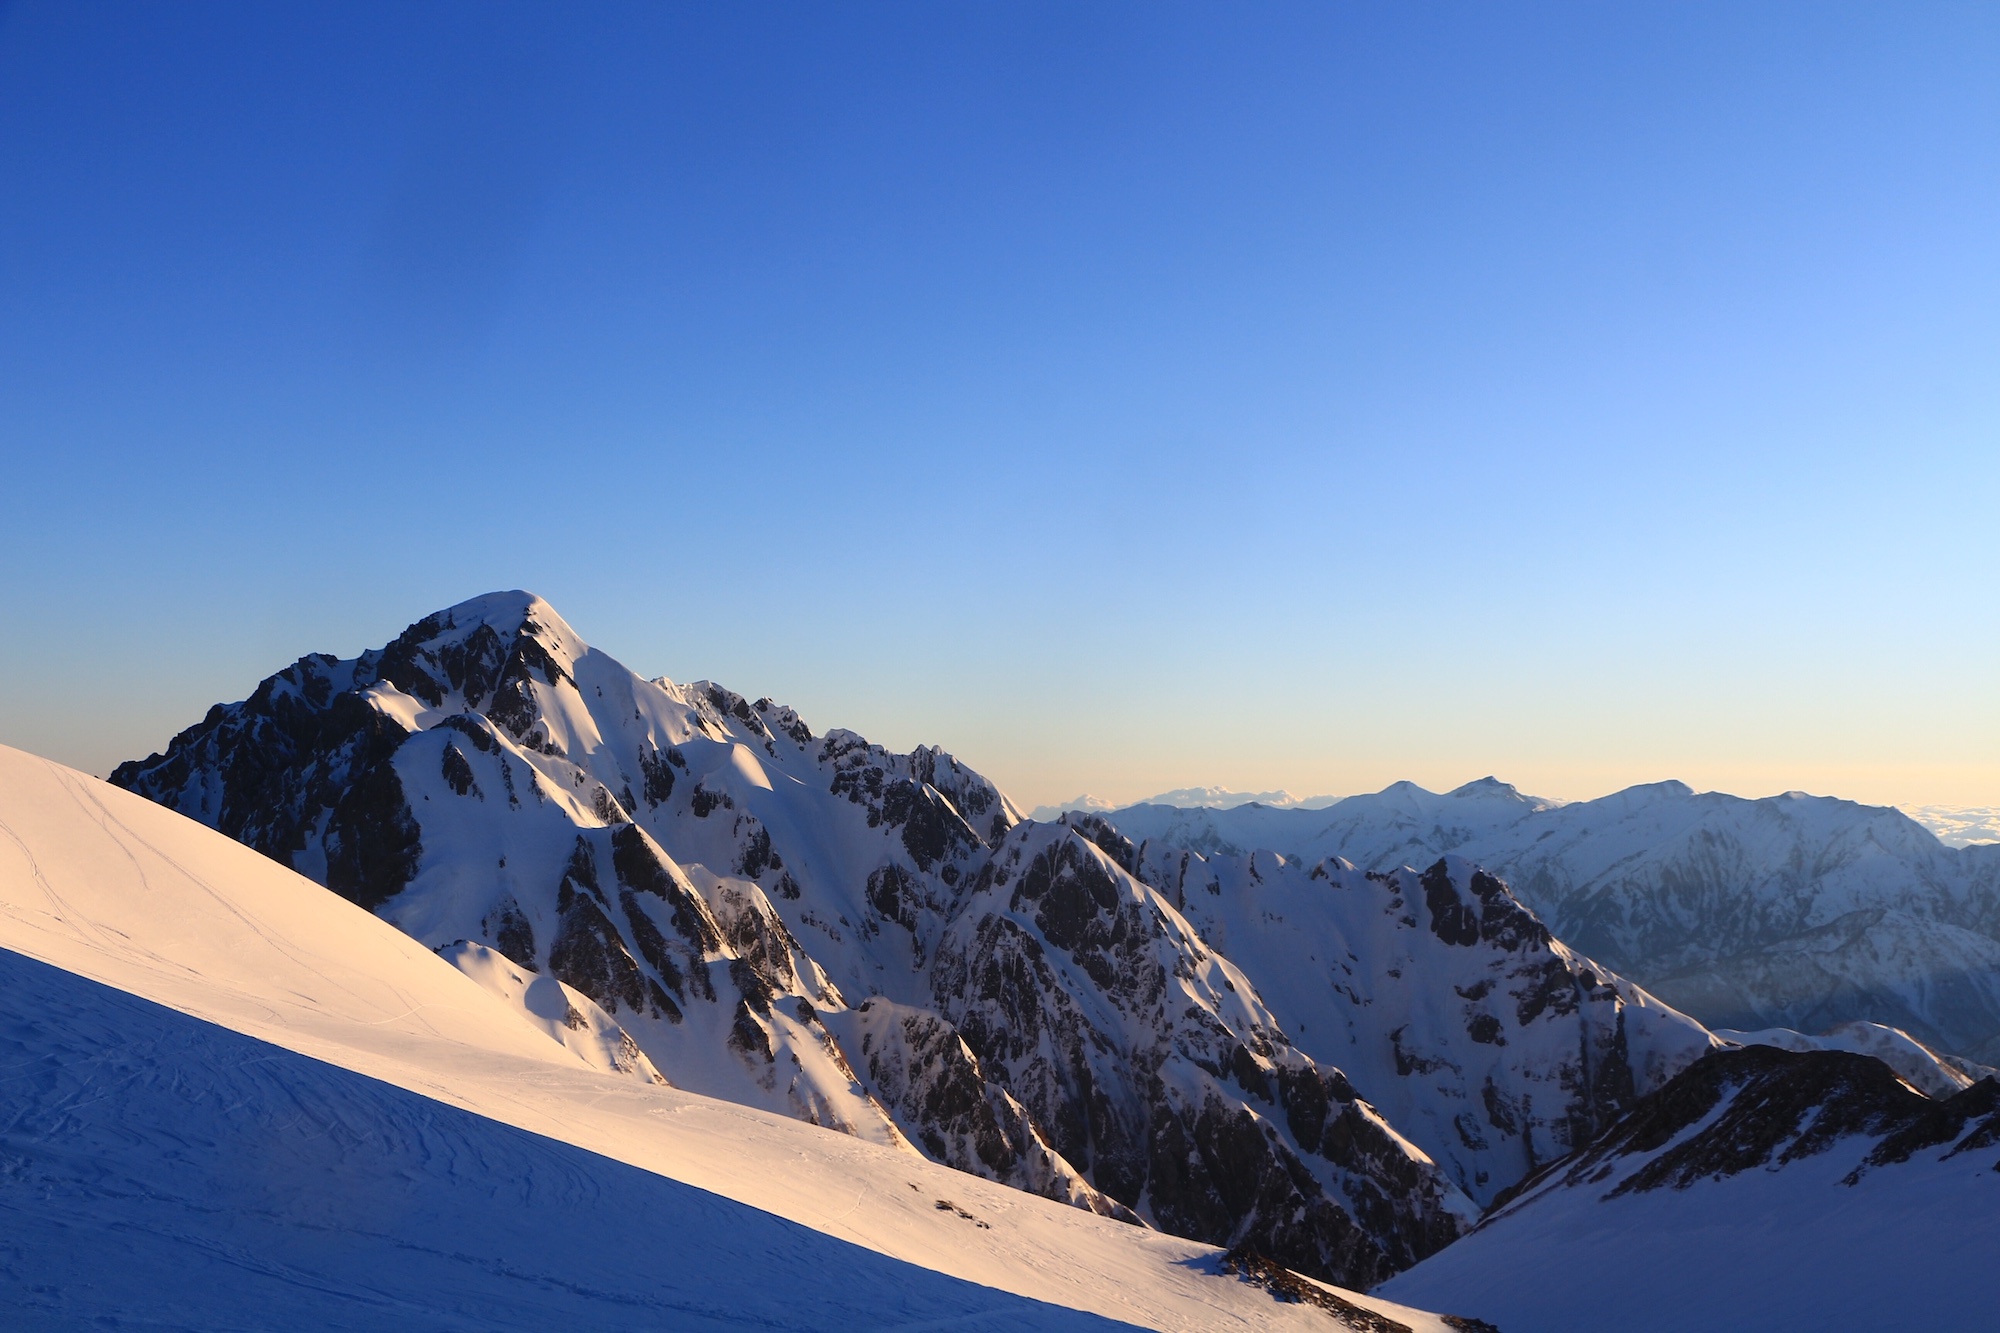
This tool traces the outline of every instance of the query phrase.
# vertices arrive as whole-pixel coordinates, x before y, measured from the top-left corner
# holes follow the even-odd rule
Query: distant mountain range
[[[1040,821],[1052,821],[1067,813],[1106,813],[1135,806],[1162,805],[1189,808],[1228,809],[1253,804],[1283,809],[1323,810],[1349,798],[1327,795],[1300,798],[1287,791],[1243,792],[1213,786],[1176,789],[1124,804],[1084,794],[1066,802],[1036,807],[1030,817]],[[1980,806],[1922,805],[1895,807],[1933,833],[1945,846],[1958,847],[2000,842],[2000,807]],[[1550,806],[1567,803],[1540,798],[1528,798]]]
[[[1560,803],[1533,798],[1489,777],[1440,795],[1406,782],[1314,812],[1246,806],[1223,810],[1140,805],[1103,816],[1142,846],[1238,856],[1263,848],[1307,864],[1338,856],[1367,871],[1426,864],[1445,853],[1467,857],[1501,877],[1565,942],[1616,969],[1710,1026],[1749,1030],[1784,1026],[1812,1033],[1856,1019],[1903,1028],[1931,1045],[1989,1065],[2000,1061],[2000,846],[1948,847],[1900,811],[1796,793],[1753,801],[1668,783],[1636,787],[1595,801]]]

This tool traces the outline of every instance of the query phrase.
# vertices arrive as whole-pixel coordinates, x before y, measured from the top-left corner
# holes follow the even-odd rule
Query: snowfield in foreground
[[[1515,1333],[1603,1328],[1632,1333],[1694,1329],[1983,1329],[1995,1327],[1994,1239],[2000,1212],[2000,1080],[1989,1078],[1939,1099],[1923,1096],[1874,1056],[1847,1051],[1750,1046],[1711,1052],[1585,1150],[1537,1176],[1463,1240],[1378,1289],[1409,1301],[1448,1291]]]
[[[208,828],[84,775],[0,746],[0,1059],[8,1108],[0,1148],[12,1187],[0,1202],[0,1290],[13,1327],[402,1328],[853,1327],[1086,1328],[1111,1320],[1153,1328],[1336,1327],[1347,1321],[1225,1273],[1217,1250],[1116,1222],[931,1164],[918,1156],[644,1081],[600,1051],[562,1045],[513,1004],[375,917]],[[1373,1311],[1415,1331],[1447,1328],[1438,1317],[1344,1292],[1356,1327]]]

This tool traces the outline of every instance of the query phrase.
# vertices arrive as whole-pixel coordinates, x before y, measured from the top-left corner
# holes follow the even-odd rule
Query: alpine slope
[[[1263,1328],[1449,1329],[1474,1326],[1307,1281],[1249,1253],[1230,1254],[934,1164],[902,1142],[877,1142],[674,1088],[591,998],[469,942],[438,952],[266,857],[162,807],[50,762],[0,747],[0,1062],[7,1103],[0,1148],[10,1186],[0,1204],[0,1299],[14,1328],[438,1329]]]

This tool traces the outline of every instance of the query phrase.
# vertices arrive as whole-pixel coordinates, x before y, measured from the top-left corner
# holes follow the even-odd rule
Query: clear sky
[[[899,747],[942,742],[1028,803],[1204,784],[1329,793],[1493,775],[1572,799],[1667,776],[1752,796],[1796,788],[1886,802],[2000,802],[2000,6],[1981,4],[766,5],[98,4],[0,3],[0,740],[103,773],[304,652],[375,647],[430,610],[496,587],[538,590],[588,639],[646,674],[713,678]]]

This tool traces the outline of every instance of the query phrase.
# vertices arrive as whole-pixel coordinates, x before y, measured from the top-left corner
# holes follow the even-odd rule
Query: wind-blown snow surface
[[[1486,778],[1440,796],[1406,782],[1314,812],[1247,806],[1227,811],[1134,806],[1106,816],[1136,842],[1231,855],[1266,848],[1309,863],[1337,855],[1373,871],[1427,865],[1446,853],[1464,856],[1500,876],[1566,943],[1627,976],[1711,1027],[1816,1031],[1856,1019],[1900,1028],[1942,1051],[2000,1064],[2000,846],[1948,847],[1900,811],[1796,793],[1752,801],[1669,782],[1637,787],[1593,801],[1564,804],[1527,796]]]
[[[1092,1328],[1108,1318],[1156,1328],[1327,1327],[1324,1315],[1222,1274],[1217,1251],[931,1165],[917,1155],[604,1070],[529,1022],[517,1007],[387,925],[260,855],[175,814],[73,771],[0,747],[0,1054],[8,1109],[0,1150],[12,1186],[0,1202],[0,1297],[13,1327],[388,1328],[867,1327]],[[1443,1330],[1435,1318],[1350,1293],[1346,1299],[1417,1329]]]
[[[937,749],[896,755],[838,728],[818,735],[790,709],[710,685],[646,681],[583,642],[543,601],[519,592],[486,595],[423,619],[388,646],[352,660],[308,656],[176,737],[166,754],[120,767],[113,780],[258,848],[459,960],[467,940],[590,997],[673,1085],[805,1119],[1110,1216],[1139,1216],[1166,1231],[1220,1244],[1243,1243],[1313,1276],[1364,1287],[1451,1241],[1475,1210],[1438,1165],[1385,1122],[1343,1074],[1301,1053],[1244,972],[1208,945],[1169,901],[1068,826],[1025,823],[992,784]]]
[[[1838,1052],[1793,1053],[1755,1046],[1709,1056],[1576,1158],[1550,1170],[1456,1245],[1384,1286],[1383,1293],[1414,1302],[1446,1290],[1514,1333],[1602,1328],[1638,1333],[1727,1328],[1809,1333],[1832,1329],[1984,1329],[1995,1325],[1994,1245],[2000,1230],[2000,1081],[1988,1080],[1935,1103],[1910,1090],[1874,1059]]]

